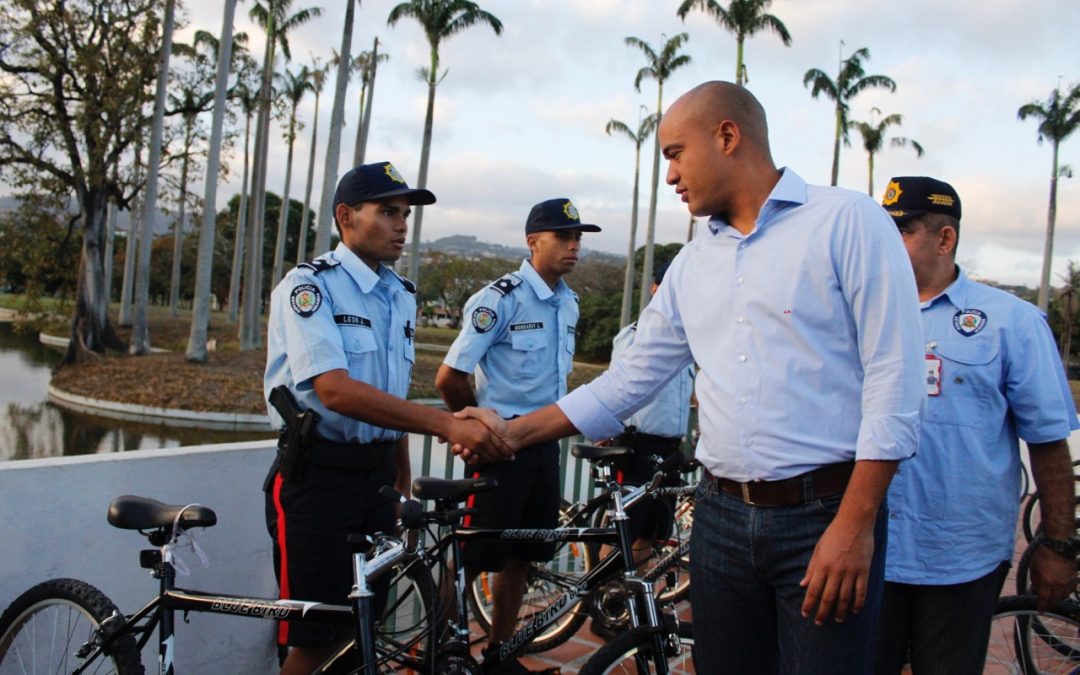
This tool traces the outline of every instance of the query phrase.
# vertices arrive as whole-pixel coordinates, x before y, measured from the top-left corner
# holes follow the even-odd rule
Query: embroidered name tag
[[[371,328],[372,326],[370,319],[355,315],[349,315],[334,315],[335,323],[339,325],[350,325]]]
[[[523,323],[511,324],[508,329],[512,332],[536,330],[542,330],[544,326],[543,322],[527,322]]]

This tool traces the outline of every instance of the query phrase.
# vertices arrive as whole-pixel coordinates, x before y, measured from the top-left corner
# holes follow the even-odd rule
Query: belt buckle
[[[756,505],[753,501],[750,496],[749,486],[749,482],[741,482],[740,485],[742,497],[745,504],[752,505]]]

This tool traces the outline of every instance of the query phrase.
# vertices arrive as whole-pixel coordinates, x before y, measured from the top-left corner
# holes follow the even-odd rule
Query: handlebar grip
[[[681,451],[676,450],[663,461],[656,471],[667,474],[682,466],[686,461]]]
[[[424,511],[421,503],[415,500],[408,499],[402,501],[401,514],[401,524],[404,530],[413,530],[422,528],[425,524]]]
[[[404,503],[408,500],[393,487],[386,485],[379,488],[378,493],[382,496],[392,500]]]

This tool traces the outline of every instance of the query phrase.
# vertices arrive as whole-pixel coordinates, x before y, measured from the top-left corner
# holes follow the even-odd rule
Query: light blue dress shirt
[[[401,431],[377,427],[328,410],[314,393],[311,378],[334,369],[348,370],[349,377],[401,398],[407,397],[415,354],[413,334],[416,318],[415,287],[382,264],[376,273],[343,244],[339,244],[334,250],[291,270],[271,294],[267,344],[267,363],[264,379],[264,396],[280,383],[287,385],[302,408],[315,410],[322,418],[317,430],[321,436],[331,441],[364,443],[395,440],[403,435]],[[284,422],[271,405],[267,407],[274,428],[280,428]]]
[[[901,465],[888,494],[890,516],[885,579],[895,582],[932,585],[963,583],[986,575],[1002,562],[1012,559],[1019,503],[1021,466],[1018,436],[1031,444],[1067,439],[1078,424],[1075,407],[1054,341],[1043,314],[1034,306],[1003,291],[972,281],[962,272],[944,292],[921,306],[927,364],[940,362],[940,372],[928,369],[940,383],[930,383],[937,395],[929,395],[918,455]]]
[[[478,405],[492,409],[505,418],[526,414],[553,402],[567,393],[566,377],[572,371],[575,348],[575,332],[579,315],[578,298],[561,279],[553,290],[539,275],[528,260],[524,260],[518,271],[507,275],[473,295],[467,302],[463,311],[461,331],[443,361],[447,366],[466,373],[475,371]]]
[[[918,320],[918,301],[911,265],[896,226],[881,207],[865,195],[842,189],[810,186],[790,169],[785,169],[758,215],[754,229],[746,236],[719,218],[677,254],[654,298],[640,316],[635,344],[603,375],[559,402],[560,408],[587,437],[597,439],[617,434],[622,420],[657,393],[673,376],[694,361],[699,365],[696,387],[701,435],[695,456],[715,475],[740,481],[785,479],[830,463],[854,459],[901,460],[916,453],[922,402],[923,348]]]
[[[694,377],[694,368],[692,365],[683,369],[658,393],[654,399],[624,421],[625,425],[635,427],[636,432],[671,438],[681,438],[687,431]],[[636,333],[636,323],[632,323],[621,330],[613,340],[611,360],[615,361],[621,354],[633,344]]]

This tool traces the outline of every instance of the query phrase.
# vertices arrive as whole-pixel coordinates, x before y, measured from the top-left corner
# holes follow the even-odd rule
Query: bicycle
[[[1065,600],[1050,611],[1039,612],[1036,607],[1036,598],[1032,594],[999,598],[993,617],[985,672],[1031,675],[1057,673],[1075,675],[1080,672],[1080,604],[1072,600]]]
[[[174,674],[174,612],[204,612],[265,619],[352,625],[356,637],[336,651],[317,672],[375,674],[384,666],[434,673],[435,639],[439,630],[428,623],[436,614],[425,612],[420,622],[402,629],[391,625],[403,601],[391,601],[380,622],[373,622],[371,583],[399,567],[394,583],[400,599],[415,593],[426,609],[433,605],[431,580],[406,564],[422,552],[418,537],[426,521],[419,502],[401,499],[404,537],[352,535],[354,585],[348,606],[293,599],[259,598],[182,589],[175,585],[177,565],[175,549],[183,535],[195,527],[209,528],[218,522],[214,511],[202,505],[169,505],[146,497],[123,496],[111,501],[107,522],[120,529],[139,531],[154,548],[140,550],[140,564],[159,580],[159,592],[137,612],[125,616],[105,594],[88,583],[74,579],[55,579],[42,582],[20,595],[0,616],[0,673],[108,672],[129,675],[144,673],[140,654],[157,629],[160,674]],[[475,491],[490,488],[493,481],[475,480],[465,489]],[[382,493],[390,498],[401,497],[388,487]]]
[[[657,601],[661,604],[673,604],[685,599],[689,591],[689,541],[693,518],[693,497],[697,485],[652,488],[642,498],[674,497],[675,501],[673,512],[674,527],[671,536],[654,551],[641,573],[642,579],[653,583],[657,589]],[[518,627],[523,626],[558,597],[562,590],[591,570],[600,558],[600,546],[595,544],[582,546],[570,541],[559,546],[553,559],[546,563],[534,563],[530,566],[525,597],[519,612]],[[558,622],[533,639],[526,648],[527,653],[543,652],[559,646],[575,635],[589,617],[597,623],[603,632],[610,634],[624,631],[629,621],[625,599],[630,596],[619,574],[614,576],[591,596],[589,602],[577,605]],[[605,489],[598,495],[586,501],[572,504],[564,499],[560,508],[559,527],[611,527],[610,492]],[[490,631],[493,596],[490,575],[483,572],[477,575],[469,591],[469,602],[475,619],[485,633]],[[654,471],[690,473],[699,467],[694,460],[687,462],[678,454],[665,464],[655,457]],[[591,468],[598,485],[605,488],[611,483],[610,467],[605,464]]]
[[[651,483],[626,490],[610,480],[604,485],[613,510],[613,528],[563,527],[552,529],[496,529],[460,527],[449,514],[459,517],[472,510],[454,508],[460,497],[453,486],[464,481],[449,481],[437,492],[425,488],[423,477],[414,482],[414,495],[422,499],[434,499],[442,523],[449,523],[448,532],[436,540],[411,566],[424,566],[433,578],[454,581],[441,586],[437,595],[456,610],[439,645],[440,654],[452,654],[457,673],[471,675],[498,670],[504,664],[524,654],[532,641],[561,622],[574,609],[588,606],[588,599],[613,578],[620,578],[633,595],[626,604],[631,634],[635,640],[633,658],[639,672],[670,673],[670,664],[690,657],[680,649],[693,633],[689,624],[680,624],[672,607],[664,605],[658,606],[654,584],[638,575],[631,554],[631,541],[625,508],[648,496],[673,466],[662,466]],[[504,542],[550,542],[613,545],[613,549],[581,576],[549,574],[546,580],[562,590],[548,606],[532,615],[517,631],[496,650],[486,650],[482,666],[469,655],[469,603],[464,570],[460,564],[461,544],[478,540],[498,540]],[[595,463],[602,476],[610,477],[610,461],[629,452],[626,448],[577,445],[573,448],[573,456]]]

